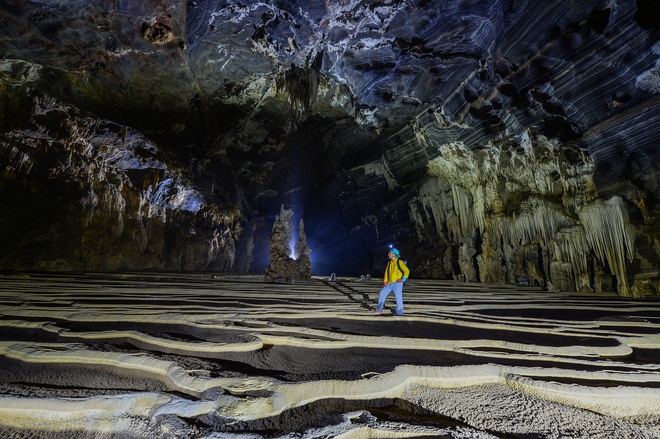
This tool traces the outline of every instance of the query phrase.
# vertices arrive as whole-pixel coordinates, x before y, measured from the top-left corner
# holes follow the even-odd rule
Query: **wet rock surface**
[[[349,436],[486,439],[506,437],[653,438],[660,434],[660,373],[657,368],[660,309],[655,301],[617,297],[542,292],[539,288],[468,284],[461,281],[409,280],[404,293],[405,317],[394,316],[394,301],[387,302],[384,314],[372,313],[381,286],[378,280],[338,277],[333,282],[317,277],[288,284],[265,282],[263,275],[250,276],[170,273],[60,274],[26,273],[0,276],[0,436],[5,437],[111,437],[144,438],[165,437],[308,438]]]
[[[261,272],[270,262],[269,239],[274,218],[283,204],[304,217],[312,268],[317,274],[381,272],[386,262],[383,249],[393,242],[408,256],[413,276],[528,285],[578,292],[615,292],[623,296],[658,297],[659,280],[658,177],[660,125],[658,7],[648,0],[590,1],[571,4],[534,0],[437,3],[412,1],[332,2],[145,1],[137,3],[97,1],[8,1],[0,5],[0,237],[7,251],[0,257],[2,269],[85,270],[130,269]]]

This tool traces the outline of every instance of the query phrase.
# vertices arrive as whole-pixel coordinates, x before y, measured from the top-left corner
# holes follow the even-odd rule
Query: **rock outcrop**
[[[270,239],[270,262],[266,270],[266,280],[273,282],[286,282],[290,283],[297,279],[308,279],[312,276],[310,257],[311,250],[307,247],[307,243],[304,228],[304,222],[301,218],[298,231],[298,238],[292,249],[291,245],[293,233],[293,218],[294,212],[290,209],[286,209],[282,205],[279,216],[277,215],[274,222]]]

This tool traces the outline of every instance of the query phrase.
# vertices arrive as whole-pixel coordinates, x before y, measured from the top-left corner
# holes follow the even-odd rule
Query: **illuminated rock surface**
[[[311,278],[311,265],[309,255],[311,251],[306,246],[306,237],[304,229],[304,222],[301,218],[298,228],[298,235],[294,245],[293,242],[293,225],[292,220],[294,213],[291,209],[286,209],[282,206],[280,213],[275,219],[269,243],[270,251],[269,264],[266,268],[266,280],[273,282],[293,282],[297,279],[307,279]]]
[[[659,184],[660,94],[660,9],[654,0],[584,1],[496,0],[439,2],[409,1],[276,2],[143,0],[138,2],[6,0],[0,6],[0,236],[3,247],[0,264],[3,270],[92,271],[134,270],[263,272],[269,261],[268,238],[282,204],[304,219],[314,274],[374,274],[383,268],[386,245],[395,243],[409,260],[414,276],[545,287],[550,290],[617,293],[622,296],[657,297],[660,286]]]
[[[586,296],[543,292],[535,288],[414,280],[405,288],[405,317],[394,317],[391,302],[382,316],[372,312],[380,282],[341,278],[331,283],[319,277],[286,285],[265,282],[262,276],[149,274],[82,275],[29,274],[0,277],[0,431],[3,437],[177,437],[257,438],[268,437],[420,437],[473,438],[523,437],[572,438],[651,438],[660,436],[660,334],[660,308],[656,302],[620,298],[613,295]]]

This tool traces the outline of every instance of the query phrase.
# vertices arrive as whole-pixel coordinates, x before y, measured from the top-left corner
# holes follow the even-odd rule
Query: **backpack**
[[[404,272],[401,267],[400,262],[401,264],[401,259],[399,258],[397,258],[397,267],[399,271],[400,271],[403,276]],[[404,260],[403,263],[407,266],[408,266],[407,261],[408,260]],[[407,278],[405,282],[407,282],[408,279]]]

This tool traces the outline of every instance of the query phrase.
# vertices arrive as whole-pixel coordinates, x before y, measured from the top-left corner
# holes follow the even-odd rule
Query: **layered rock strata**
[[[26,274],[0,277],[0,433],[4,437],[118,437],[342,437],[437,437],[479,439],[508,436],[613,438],[618,437],[652,438],[660,435],[660,373],[657,362],[660,311],[654,302],[616,297],[543,292],[539,288],[467,284],[457,281],[409,281],[404,295],[405,317],[394,316],[394,302],[387,302],[384,315],[372,313],[381,283],[340,277],[331,283],[317,278],[289,284],[266,283],[261,276],[156,274],[99,276]]]

